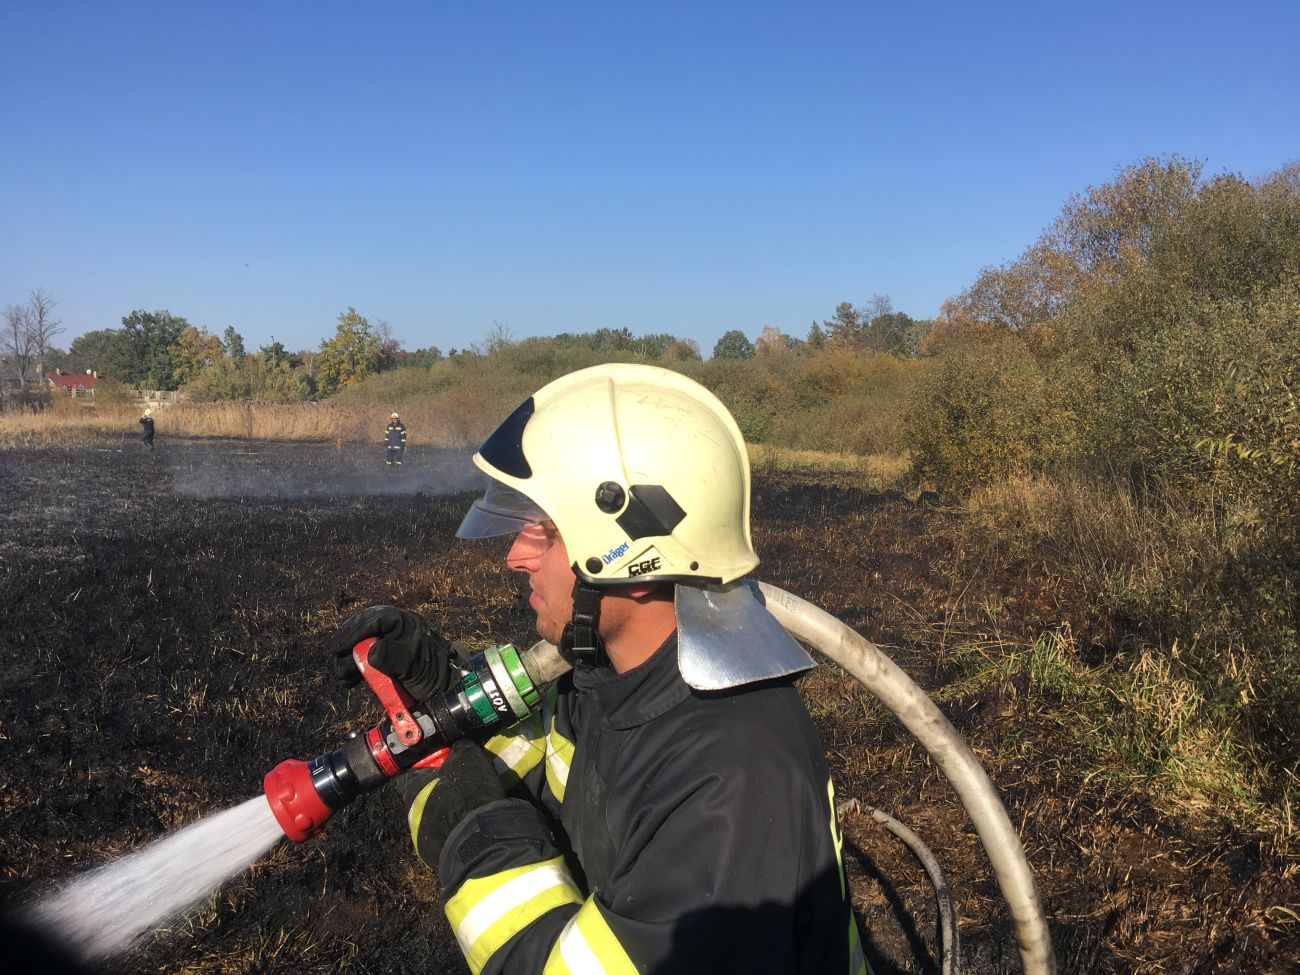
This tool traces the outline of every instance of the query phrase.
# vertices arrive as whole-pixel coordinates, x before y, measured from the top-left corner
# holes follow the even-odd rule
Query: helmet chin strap
[[[594,667],[606,664],[608,660],[603,641],[598,632],[602,589],[587,584],[579,577],[575,582],[573,590],[573,611],[571,620],[565,627],[560,643],[559,650],[562,656],[571,661],[575,666]]]

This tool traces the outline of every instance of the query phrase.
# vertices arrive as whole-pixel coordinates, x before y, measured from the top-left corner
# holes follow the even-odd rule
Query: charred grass
[[[259,792],[263,774],[285,757],[310,758],[377,718],[373,700],[327,681],[322,640],[354,610],[379,601],[406,606],[470,643],[529,640],[528,613],[517,584],[499,569],[501,545],[456,543],[451,536],[469,497],[465,454],[414,445],[401,481],[373,476],[374,453],[332,444],[162,439],[152,455],[133,442],[0,450],[0,650],[4,664],[0,702],[0,893],[12,900]],[[1145,685],[1093,645],[1103,631],[1075,587],[1010,548],[973,548],[956,512],[861,488],[862,470],[816,476],[778,460],[756,465],[755,534],[766,580],[812,600],[882,645],[938,701],[984,762],[1022,835],[1048,911],[1063,972],[1287,972],[1300,950],[1298,865],[1287,824],[1254,801],[1248,769],[1178,696],[1191,694],[1151,658]],[[413,857],[395,796],[379,793],[339,813],[319,839],[284,845],[121,966],[124,971],[188,973],[464,971],[436,901],[437,885]],[[954,889],[968,972],[1019,970],[998,889],[963,810],[922,749],[858,684],[826,664],[801,683],[824,738],[840,799],[857,798],[898,816],[931,844]],[[919,865],[865,814],[845,815],[845,862],[877,972],[934,971],[934,897]]]

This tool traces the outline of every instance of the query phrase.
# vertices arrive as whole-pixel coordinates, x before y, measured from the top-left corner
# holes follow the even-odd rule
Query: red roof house
[[[49,384],[57,389],[76,390],[92,390],[99,378],[96,371],[87,369],[84,373],[74,372],[65,372],[60,369],[56,369],[45,373],[45,379]]]

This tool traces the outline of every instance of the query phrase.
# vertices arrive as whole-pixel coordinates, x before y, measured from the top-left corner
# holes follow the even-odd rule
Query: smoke
[[[187,440],[160,445],[160,456],[170,473],[175,496],[200,499],[239,498],[294,499],[349,496],[404,495],[441,495],[480,490],[484,478],[472,465],[469,452],[416,445],[407,450],[402,466],[386,466],[383,446],[269,441],[213,441]]]

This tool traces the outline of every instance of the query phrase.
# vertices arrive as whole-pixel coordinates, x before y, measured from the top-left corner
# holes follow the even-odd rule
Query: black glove
[[[379,638],[369,653],[368,661],[375,669],[395,679],[419,702],[447,689],[451,682],[449,665],[450,645],[412,612],[388,605],[376,605],[363,610],[350,617],[327,641],[326,646],[332,657],[332,670],[338,680],[350,686],[360,681],[360,674],[351,655],[355,644],[369,637]]]
[[[437,871],[440,853],[450,833],[471,812],[491,802],[506,798],[506,793],[488,752],[470,739],[460,739],[454,743],[440,770],[414,769],[396,778],[396,786],[406,805],[416,853],[427,866]]]

